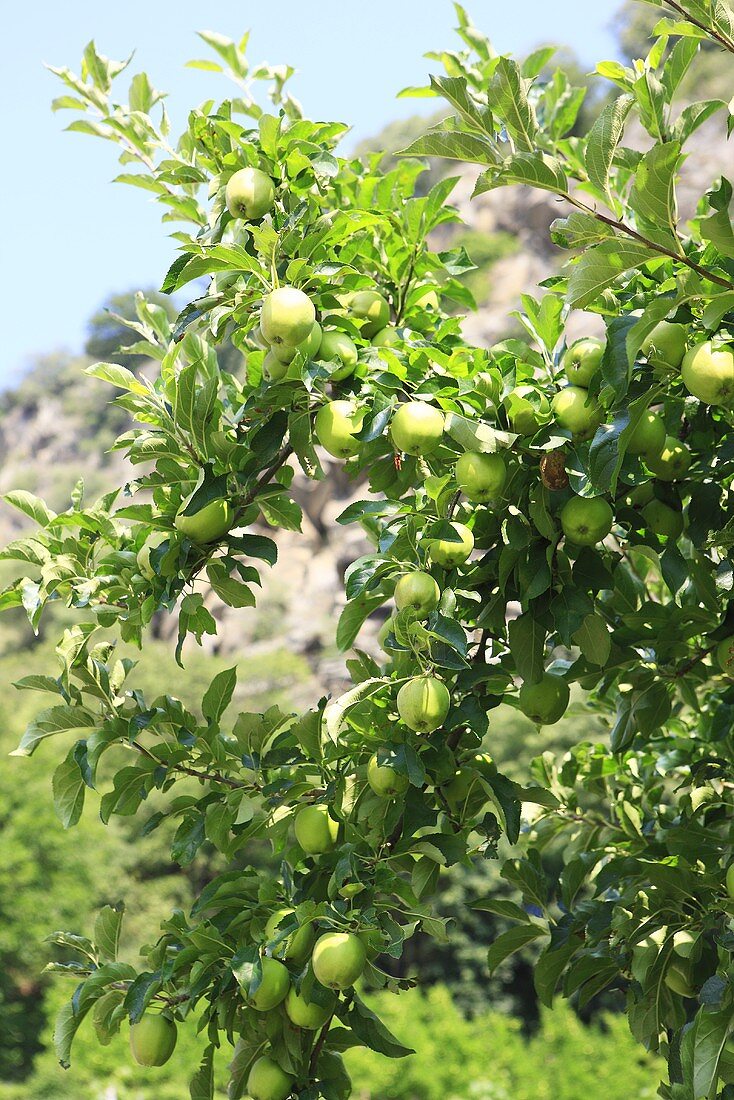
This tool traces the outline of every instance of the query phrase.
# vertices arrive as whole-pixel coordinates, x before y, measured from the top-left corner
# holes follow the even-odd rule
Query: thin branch
[[[311,1081],[315,1081],[318,1061],[320,1055],[335,1013],[335,1009],[331,1014],[326,1022],[321,1029],[312,1051],[309,1063],[309,1076]]]
[[[219,783],[234,789],[239,789],[245,786],[244,784],[225,776],[218,772],[208,772],[194,769],[182,764],[174,764],[160,759],[137,741],[131,741],[130,745],[147,758],[166,769],[180,772],[200,780]]]
[[[724,34],[712,27],[707,26],[688,12],[679,4],[674,0],[663,0],[668,6],[683,16],[685,20],[699,28],[729,51],[734,53],[734,42]]]
[[[563,198],[578,209],[592,216],[597,220],[638,241],[652,251],[681,263],[688,267],[705,279],[729,290],[734,290],[734,282],[714,274],[688,257],[683,253],[678,253],[645,237],[625,223],[601,213],[567,193],[556,192]]]
[[[702,659],[716,648],[718,643],[715,643],[703,649],[698,651],[690,658],[683,663],[676,671],[674,675],[675,680],[681,678],[689,671]]]

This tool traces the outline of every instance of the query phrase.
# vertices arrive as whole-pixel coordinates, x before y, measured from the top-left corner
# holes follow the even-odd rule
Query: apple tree
[[[25,491],[5,498],[35,521],[34,532],[3,550],[23,572],[0,596],[0,607],[24,607],[34,628],[54,605],[73,617],[57,646],[59,668],[26,676],[17,686],[53,696],[28,727],[16,754],[29,757],[49,737],[64,745],[52,788],[63,825],[74,826],[90,798],[103,819],[140,812],[154,789],[171,796],[142,828],[176,820],[171,859],[185,865],[207,844],[232,862],[204,887],[190,913],[174,912],[134,965],[117,957],[121,909],[103,908],[91,938],[64,931],[55,938],[77,957],[53,965],[76,982],[56,1029],[59,1059],[68,1066],[74,1034],[88,1015],[103,1041],[129,1022],[133,1058],[161,1065],[174,1051],[177,1022],[196,1020],[203,1053],[190,1095],[212,1097],[215,1049],[232,1044],[229,1096],[268,1100],[341,1100],[351,1093],[340,1052],[359,1043],[394,1058],[410,1052],[361,1001],[362,986],[399,991],[421,976],[391,977],[406,940],[420,931],[444,942],[451,932],[433,910],[445,865],[501,857],[508,895],[473,901],[515,923],[489,949],[490,970],[523,946],[536,944],[535,990],[546,1005],[559,993],[583,1005],[605,988],[625,991],[632,1034],[668,1058],[667,1100],[734,1096],[734,968],[732,851],[734,674],[734,501],[734,249],[728,180],[713,180],[688,224],[679,220],[675,188],[689,138],[713,115],[734,124],[724,101],[678,102],[677,91],[704,41],[734,53],[734,20],[716,0],[664,1],[647,58],[597,68],[616,90],[586,136],[574,132],[583,97],[542,49],[520,64],[495,52],[457,4],[462,51],[430,55],[446,65],[427,91],[448,101],[452,114],[390,169],[337,155],[343,124],[309,122],[288,90],[288,68],[248,67],[245,44],[204,33],[218,60],[193,63],[235,79],[237,95],[193,109],[181,138],[172,141],[162,96],[143,73],[132,77],[126,103],[116,93],[126,66],[86,48],[80,74],[56,69],[66,88],[54,105],[81,113],[70,128],[118,143],[124,181],[155,196],[180,248],[162,284],[166,293],[206,284],[172,324],[162,307],[139,298],[129,354],[156,362],[155,376],[102,362],[88,372],[115,387],[134,426],[118,440],[137,476],[90,505],[78,484],[61,514]],[[359,490],[338,523],[360,525],[370,551],[349,566],[337,632],[352,686],[303,713],[227,714],[237,670],[215,675],[195,714],[164,691],[155,699],[126,684],[134,663],[115,654],[116,639],[141,645],[154,614],[178,616],[178,657],[217,626],[202,597],[206,585],[230,608],[253,607],[262,568],[278,566],[268,527],[298,532],[301,514],[291,492],[294,477],[320,479],[342,463]],[[548,190],[569,208],[552,227],[553,240],[571,253],[567,268],[522,302],[522,334],[486,350],[466,344],[458,314],[474,306],[459,277],[471,266],[462,250],[433,252],[430,233],[459,216],[449,204],[454,176],[416,192],[426,156],[479,164],[476,193],[519,183]],[[562,759],[541,755],[523,784],[502,775],[491,754],[498,705],[517,706],[540,726],[561,720],[573,691],[610,729],[607,741],[579,743]],[[365,620],[392,600],[381,659],[358,645]],[[249,865],[248,845],[265,838],[281,860],[277,877]],[[570,344],[564,330],[572,308],[594,315],[594,332]],[[259,80],[271,82],[269,110],[252,93]]]

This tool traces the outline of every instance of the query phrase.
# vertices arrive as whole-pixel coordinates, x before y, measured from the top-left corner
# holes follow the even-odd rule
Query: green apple
[[[365,410],[358,410],[351,400],[337,400],[326,403],[317,413],[314,426],[317,439],[327,452],[338,458],[347,458],[358,454],[362,443],[355,437],[362,428],[365,414]]]
[[[316,318],[314,305],[304,292],[291,286],[285,286],[274,290],[265,297],[261,310],[260,325],[264,338],[272,345],[284,344],[294,347],[306,340],[311,333]]]
[[[402,685],[397,694],[397,707],[401,720],[414,732],[429,733],[439,728],[446,718],[450,707],[451,699],[448,689],[442,681],[430,675],[422,675],[411,679]]]
[[[603,411],[596,401],[589,395],[587,390],[577,386],[569,385],[558,392],[552,399],[552,410],[559,425],[569,431],[576,441],[585,441],[591,439],[603,420]]]
[[[401,576],[395,587],[394,598],[398,610],[410,608],[424,618],[438,607],[441,593],[438,585],[433,577],[425,571],[417,570]]]
[[[320,346],[322,337],[322,329],[318,322],[314,321],[310,332],[304,341],[295,346],[283,343],[273,345],[271,352],[282,364],[290,364],[300,350],[308,360],[315,358]]]
[[[627,442],[627,452],[634,455],[659,455],[665,444],[666,438],[666,432],[664,423],[661,417],[648,409],[639,420]]]
[[[189,502],[190,498],[182,506],[175,518],[175,525],[179,532],[196,544],[205,544],[220,540],[232,527],[234,520],[234,512],[230,503],[223,498],[212,500],[197,512],[191,515],[183,515],[184,511]]]
[[[547,419],[550,413],[550,405],[545,395],[534,387],[530,385],[521,385],[514,388],[504,399],[503,403],[506,410],[511,430],[518,435],[529,436],[535,435],[541,426]],[[535,403],[529,399],[535,397]]]
[[[562,365],[569,383],[575,386],[587,387],[592,379],[599,369],[604,352],[605,346],[604,342],[596,338],[588,337],[576,341],[566,349],[562,359]]]
[[[658,455],[654,456],[650,455],[646,456],[645,461],[648,467],[658,479],[669,482],[684,476],[690,467],[692,456],[688,446],[673,437],[667,436],[664,446]]]
[[[734,400],[734,353],[730,347],[714,347],[711,341],[706,341],[693,346],[684,356],[681,367],[681,377],[685,386],[692,395],[707,404],[730,406]]]
[[[685,998],[692,998],[696,996],[696,988],[692,983],[692,974],[690,964],[680,958],[673,958],[669,963],[664,976],[664,982],[671,991]]]
[[[643,353],[651,364],[658,366],[667,366],[671,368],[678,368],[685,354],[687,329],[684,325],[661,320],[653,329],[644,340],[641,347]]]
[[[734,863],[731,863],[728,867],[726,872],[725,881],[726,891],[729,898],[734,900]]]
[[[667,938],[667,927],[663,926],[649,933],[633,946],[632,953],[631,970],[634,978],[642,984],[645,980],[648,971],[655,961]]]
[[[634,487],[630,491],[623,499],[625,506],[632,508],[641,508],[655,499],[654,486],[652,482],[648,481]]]
[[[339,823],[332,818],[326,805],[322,804],[302,806],[295,814],[294,823],[294,828],[296,839],[301,848],[308,854],[313,855],[323,854],[332,850],[336,845],[339,827]]]
[[[467,813],[478,812],[482,805],[487,802],[487,795],[481,780],[481,774],[470,762],[459,767],[451,780],[443,786],[443,793],[446,800],[452,810]],[[489,754],[484,753],[475,755],[473,759],[475,763],[494,764]]]
[[[263,1055],[256,1059],[251,1066],[247,1081],[247,1092],[251,1100],[286,1100],[292,1093],[295,1082],[294,1078],[288,1074],[270,1057]]]
[[[386,326],[390,319],[390,311],[388,303],[382,295],[373,290],[356,291],[348,301],[348,310],[351,315],[364,322],[361,327],[361,334],[368,339],[372,337]]]
[[[408,790],[409,783],[408,776],[399,772],[390,764],[379,765],[377,754],[373,754],[368,763],[367,770],[367,781],[373,792],[381,798],[394,798]]]
[[[289,1019],[294,1026],[306,1030],[318,1030],[326,1024],[333,1012],[336,1002],[336,998],[332,996],[326,1005],[318,1004],[314,1001],[309,1001],[302,995],[298,994],[294,987],[290,989],[285,1001],[285,1010]]]
[[[147,1067],[160,1067],[169,1060],[175,1048],[177,1040],[177,1028],[174,1021],[161,1013],[146,1012],[139,1021],[130,1027],[130,1049],[136,1064]]]
[[[353,373],[357,365],[358,359],[358,349],[349,336],[340,330],[328,330],[323,333],[316,357],[318,361],[331,363],[335,364],[330,373],[331,380],[336,381],[344,379]]]
[[[565,537],[578,546],[591,546],[603,540],[611,530],[614,518],[613,512],[608,502],[601,497],[589,498],[574,496],[563,507],[560,514],[561,524]]]
[[[298,929],[280,941],[274,949],[274,955],[301,965],[309,955],[316,934],[311,923],[297,927]],[[265,935],[268,942],[274,940],[280,931],[280,925],[292,922],[294,913],[293,909],[281,908],[272,913],[265,926]]]
[[[734,637],[728,637],[717,644],[715,655],[716,661],[721,671],[726,675],[734,679]]]
[[[684,522],[682,513],[659,500],[655,499],[642,508],[642,515],[648,529],[654,534],[674,539],[679,538],[684,529]]]
[[[383,651],[387,653],[391,652],[386,645],[387,638],[394,630],[394,618],[391,616],[384,621],[377,634],[377,642]]]
[[[474,547],[474,537],[472,532],[465,524],[452,520],[451,525],[456,535],[456,539],[441,538],[428,540],[428,548],[431,559],[437,564],[446,568],[453,568],[465,563],[471,554]]]
[[[323,934],[317,941],[312,956],[312,967],[316,979],[327,988],[335,990],[344,990],[352,986],[360,977],[365,967],[367,954],[365,945],[357,935],[350,933],[332,933]]]
[[[689,959],[695,954],[699,954],[696,949],[699,942],[699,936],[687,930],[680,930],[673,935],[673,950],[680,958]]]
[[[261,981],[255,992],[246,999],[249,1006],[259,1012],[267,1012],[279,1005],[285,998],[290,987],[290,978],[288,970],[283,963],[268,956],[261,957],[262,976]]]
[[[429,454],[437,448],[442,440],[445,422],[443,412],[424,401],[409,401],[399,406],[393,416],[390,426],[390,431],[393,443],[398,450],[414,456],[421,456]]]
[[[490,454],[468,451],[460,456],[455,467],[456,482],[469,501],[479,503],[497,499],[501,496],[507,477],[507,471],[504,459],[500,454]]]
[[[269,382],[277,382],[282,380],[287,373],[289,364],[280,359],[271,348],[263,358],[262,369],[264,379]]]
[[[390,348],[400,346],[403,342],[396,328],[390,324],[375,333],[371,340],[372,346]]]
[[[260,219],[273,208],[275,196],[275,189],[272,179],[262,171],[248,166],[234,173],[227,182],[225,190],[225,201],[231,215],[235,218],[243,218],[251,221]]]
[[[155,575],[155,571],[150,561],[151,553],[164,543],[167,539],[166,535],[160,534],[145,542],[141,548],[137,551],[136,560],[138,569],[142,575],[148,579],[153,579]]]
[[[568,706],[570,695],[569,687],[565,680],[557,674],[545,672],[538,683],[523,682],[519,692],[519,705],[523,713],[537,725],[553,725],[562,718]]]

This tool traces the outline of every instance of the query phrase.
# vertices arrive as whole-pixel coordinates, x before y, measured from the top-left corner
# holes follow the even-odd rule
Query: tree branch
[[[208,772],[194,769],[182,764],[172,764],[159,758],[138,742],[133,740],[130,745],[147,758],[168,770],[177,771],[203,781],[215,782],[229,787],[233,789],[240,789],[246,785],[217,772]]]
[[[693,16],[674,0],[663,0],[667,5],[678,13],[683,16],[686,21],[694,25],[703,31],[730,52],[734,53],[734,42],[715,28],[707,26]]]

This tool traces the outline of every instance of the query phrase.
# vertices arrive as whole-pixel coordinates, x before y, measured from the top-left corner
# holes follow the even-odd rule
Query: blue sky
[[[63,133],[70,112],[51,113],[50,100],[61,91],[43,63],[77,69],[84,44],[93,37],[100,52],[120,59],[136,49],[132,70],[146,69],[156,87],[169,91],[168,107],[175,124],[183,121],[188,107],[208,97],[227,94],[225,78],[184,68],[185,60],[208,55],[195,30],[212,29],[236,38],[250,28],[250,60],[292,64],[298,71],[291,88],[312,117],[338,119],[353,125],[353,142],[374,133],[394,118],[436,108],[433,100],[395,100],[400,87],[425,83],[431,64],[422,57],[425,51],[456,48],[454,6],[447,0],[374,0],[351,4],[343,0],[219,1],[209,4],[180,0],[172,8],[154,0],[129,0],[124,5],[76,0],[71,5],[46,2],[17,4],[6,15],[0,80],[3,108],[2,138],[9,162],[0,179],[0,195],[5,216],[1,293],[5,315],[0,384],[12,383],[36,353],[81,348],[87,319],[111,292],[159,285],[175,251],[159,218],[160,210],[142,191],[110,183],[117,169],[114,145],[84,135]],[[621,0],[516,0],[470,0],[465,4],[477,24],[501,51],[526,52],[539,43],[567,42],[590,68],[595,61],[615,55],[615,44],[608,26]]]

